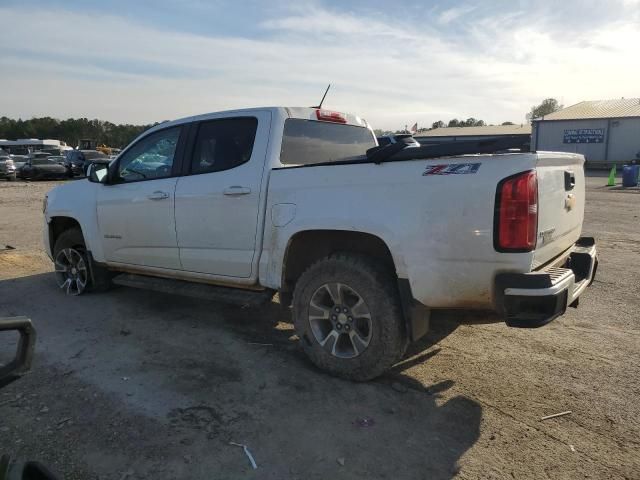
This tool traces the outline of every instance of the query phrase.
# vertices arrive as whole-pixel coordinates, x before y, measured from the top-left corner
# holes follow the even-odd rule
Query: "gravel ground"
[[[512,330],[484,314],[438,313],[428,338],[413,346],[407,358],[383,378],[364,384],[354,384],[322,374],[307,361],[294,340],[289,313],[274,303],[260,310],[230,308],[213,303],[123,288],[69,299],[56,290],[49,261],[40,249],[41,198],[54,182],[0,183],[0,246],[11,244],[16,250],[0,253],[0,316],[28,315],[38,328],[37,356],[32,373],[0,390],[0,451],[20,460],[38,459],[66,478],[135,479],[193,478],[304,479],[337,478],[414,479],[547,478],[640,479],[640,328],[638,324],[640,254],[640,192],[606,189],[600,176],[588,179],[585,233],[597,236],[601,263],[596,281],[581,299],[581,305],[542,329]],[[253,471],[242,449],[228,442],[247,444],[259,467]],[[540,417],[568,410],[572,414],[542,422]],[[0,350],[6,352],[9,341],[2,336]]]

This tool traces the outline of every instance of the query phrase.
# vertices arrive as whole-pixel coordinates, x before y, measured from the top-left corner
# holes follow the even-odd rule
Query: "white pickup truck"
[[[89,290],[102,290],[115,283],[245,303],[269,299],[278,291],[280,303],[293,306],[294,324],[302,346],[314,363],[333,374],[356,380],[372,379],[400,360],[408,344],[426,334],[432,309],[477,309],[498,311],[509,326],[538,327],[563,314],[568,306],[577,306],[578,298],[594,278],[597,262],[594,238],[581,237],[585,197],[583,156],[564,153],[473,153],[473,146],[462,144],[404,149],[401,143],[379,148],[370,125],[360,117],[320,109],[275,107],[219,112],[163,123],[140,135],[108,166],[91,166],[89,179],[67,183],[50,190],[44,202],[44,244],[55,265],[56,278],[62,291],[75,296]],[[477,143],[477,152],[491,152],[499,146]]]

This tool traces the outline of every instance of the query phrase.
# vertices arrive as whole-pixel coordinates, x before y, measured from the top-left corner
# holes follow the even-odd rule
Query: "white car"
[[[381,146],[385,146],[402,142],[406,144],[408,148],[409,147],[420,147],[420,143],[410,134],[395,134],[391,135],[385,135],[377,137],[378,145]]]
[[[538,327],[564,313],[592,281],[598,263],[594,239],[581,237],[585,200],[584,157],[566,153],[463,154],[470,146],[400,147],[379,148],[369,123],[356,116],[318,109],[274,107],[213,113],[160,124],[141,135],[108,166],[91,166],[89,179],[59,186],[48,192],[44,207],[44,246],[54,262],[59,286],[69,295],[104,289],[113,283],[246,303],[266,300],[278,291],[281,304],[293,306],[293,316],[302,347],[316,365],[334,374],[354,380],[372,379],[401,359],[409,342],[426,334],[431,310],[456,308],[498,311],[509,326]],[[491,152],[486,143],[477,152]]]
[[[16,180],[16,167],[14,163],[12,158],[8,155],[0,155],[0,178],[4,178],[8,181],[12,181]]]

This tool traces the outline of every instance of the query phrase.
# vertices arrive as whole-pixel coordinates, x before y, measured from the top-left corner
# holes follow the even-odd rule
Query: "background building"
[[[63,141],[48,139],[43,140],[37,139],[26,139],[10,140],[0,139],[0,148],[11,154],[21,155],[25,155],[33,152],[42,151],[50,153],[54,155],[59,155],[64,152],[72,149]]]
[[[531,126],[528,124],[524,125],[507,125],[489,126],[467,127],[444,127],[414,134],[414,138],[423,145],[436,144],[458,141],[484,140],[488,139],[509,137],[522,139],[524,145],[530,144],[531,134]]]
[[[560,151],[580,153],[584,155],[588,165],[594,167],[628,163],[640,156],[640,98],[614,100],[585,101],[553,113],[541,118],[533,120],[532,144],[533,150],[548,151]]]

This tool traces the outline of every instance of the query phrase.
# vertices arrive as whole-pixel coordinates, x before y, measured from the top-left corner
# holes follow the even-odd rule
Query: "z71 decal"
[[[468,174],[473,174],[477,173],[480,167],[481,163],[460,163],[458,164],[454,164],[432,165],[427,166],[423,176],[434,175]]]

